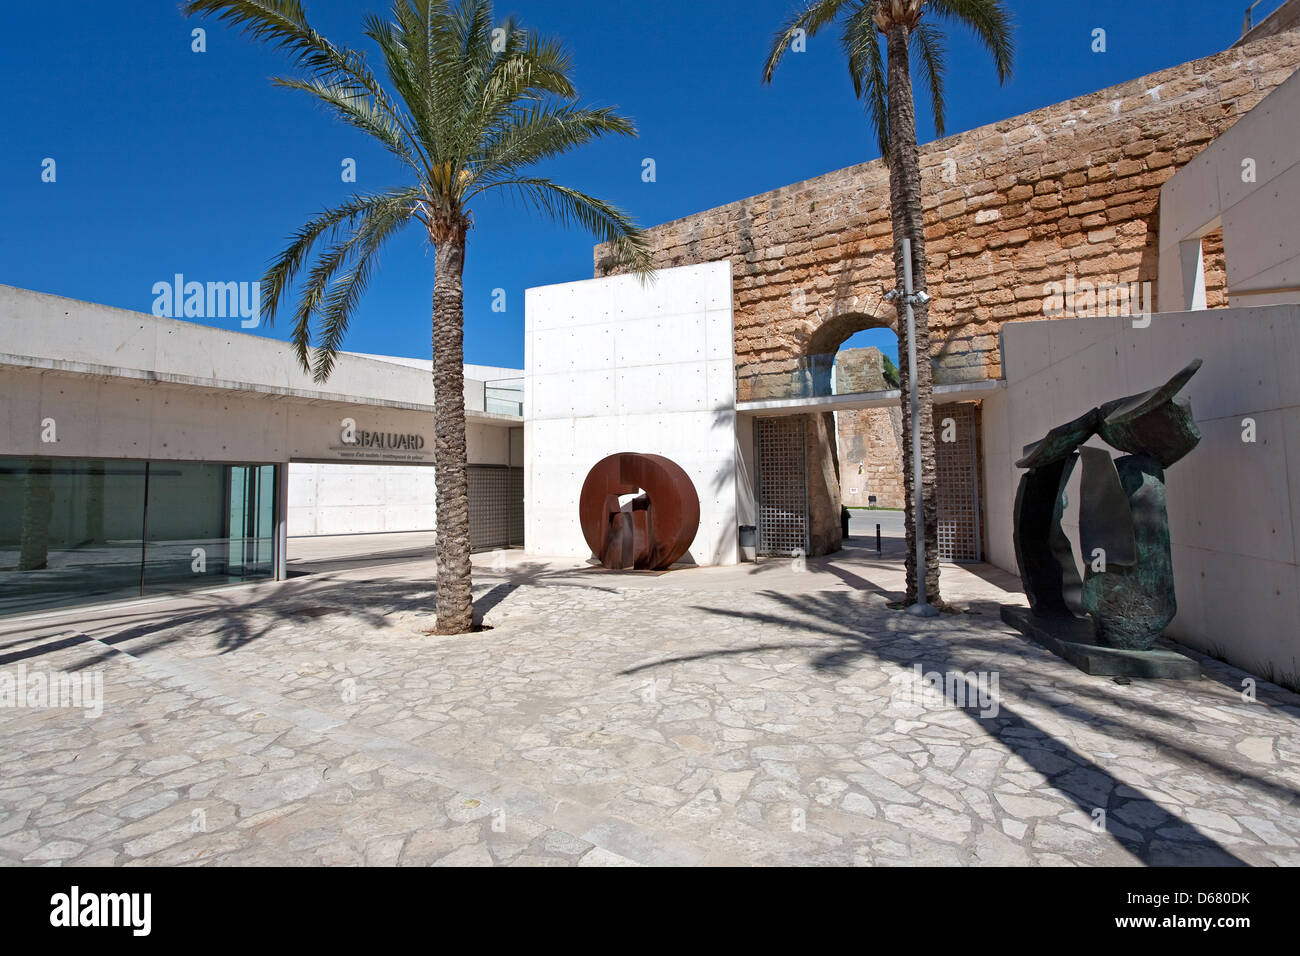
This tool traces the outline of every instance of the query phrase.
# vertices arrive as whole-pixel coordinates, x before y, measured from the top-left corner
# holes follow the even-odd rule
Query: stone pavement
[[[67,708],[0,708],[0,862],[8,864],[480,864],[613,865],[640,864],[1300,864],[1300,698],[1260,681],[1255,701],[1242,695],[1243,671],[1205,659],[1205,681],[1119,684],[1081,674],[1000,624],[997,603],[1021,600],[1012,577],[985,566],[943,568],[946,593],[965,611],[922,622],[886,607],[901,584],[897,565],[855,550],[798,571],[787,562],[652,575],[609,573],[507,555],[477,555],[475,596],[492,630],[454,638],[432,636],[431,562],[384,563],[149,604],[101,608],[0,624],[0,674],[70,671],[103,676],[102,716]],[[960,686],[988,692],[962,701],[941,695],[916,676],[965,674]]]

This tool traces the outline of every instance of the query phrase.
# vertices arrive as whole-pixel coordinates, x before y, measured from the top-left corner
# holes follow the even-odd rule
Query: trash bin
[[[740,557],[742,561],[752,562],[756,560],[757,554],[757,539],[756,526],[742,524],[739,528],[739,537]]]

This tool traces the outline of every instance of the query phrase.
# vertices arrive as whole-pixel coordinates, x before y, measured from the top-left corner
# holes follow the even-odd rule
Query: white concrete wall
[[[600,459],[617,452],[653,453],[669,457],[689,473],[701,502],[701,524],[688,558],[701,565],[736,563],[738,553],[731,263],[719,262],[661,271],[652,284],[643,285],[633,276],[611,277],[526,290],[525,483],[527,552],[534,555],[590,557],[578,520],[578,499],[585,476]]]
[[[1013,465],[1025,446],[1098,404],[1160,385],[1195,357],[1206,363],[1184,390],[1203,438],[1197,448],[1167,471],[1169,516],[1179,612],[1168,633],[1202,651],[1222,649],[1231,661],[1258,673],[1271,666],[1280,674],[1300,673],[1300,381],[1300,305],[1153,315],[1149,329],[1135,329],[1130,318],[1092,318],[1007,324],[1001,332],[1006,391],[985,399],[983,413],[987,531],[986,551],[990,561],[1008,570],[1016,570],[1012,534],[1012,513],[1020,470]],[[1243,443],[1243,419],[1256,422],[1257,442]],[[1071,499],[1077,512],[1077,476]]]
[[[289,486],[288,535],[302,536],[433,530],[436,526],[435,511],[436,487],[434,469],[428,466],[374,465],[349,465],[314,463],[292,463],[289,467]]]
[[[1159,241],[1159,309],[1166,312],[1195,308],[1194,293],[1199,238],[1222,225],[1230,305],[1246,307],[1300,302],[1300,127],[1300,76],[1299,72],[1288,79],[1169,180],[1161,189]],[[1245,178],[1249,166],[1253,167],[1253,182]]]
[[[415,459],[432,461],[433,424],[431,412],[379,406],[371,407],[328,402],[310,403],[263,395],[124,379],[104,379],[81,374],[0,367],[0,454],[261,463],[287,462],[290,458],[340,461],[352,454],[342,445],[340,421],[351,417],[360,429],[424,435],[425,446]],[[494,453],[487,461],[504,463],[508,426],[482,426],[489,434],[470,437],[470,455]],[[57,442],[42,442],[42,420],[55,420]],[[407,452],[394,453],[395,462]]]

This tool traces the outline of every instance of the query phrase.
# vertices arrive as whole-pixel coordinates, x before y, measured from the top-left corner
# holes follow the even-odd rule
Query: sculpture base
[[[1174,651],[1156,648],[1143,651],[1114,648],[1098,645],[1092,623],[1090,619],[1056,620],[1037,617],[1027,608],[1003,604],[1000,615],[1004,622],[1086,673],[1095,676],[1117,676],[1156,679],[1195,680],[1201,677],[1200,665],[1193,659]]]
[[[679,571],[692,569],[699,566],[692,564],[685,564],[679,563],[665,569],[610,568],[605,567],[598,563],[592,563],[579,570],[601,572],[607,574],[619,574],[645,576],[660,576]]]

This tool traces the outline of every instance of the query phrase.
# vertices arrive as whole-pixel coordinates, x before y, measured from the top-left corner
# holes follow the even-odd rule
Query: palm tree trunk
[[[916,291],[926,290],[926,258],[920,172],[908,46],[910,31],[905,24],[894,23],[886,32],[891,211],[897,288],[904,288],[903,238],[911,239],[913,286]],[[936,461],[933,421],[932,376],[928,305],[917,303],[914,307],[922,469],[923,508],[926,552],[926,588],[928,602],[941,607],[937,553],[937,516]],[[917,597],[915,498],[912,461],[913,452],[910,398],[911,370],[905,345],[906,304],[901,298],[896,302],[900,337],[899,364],[902,398],[905,505],[907,600],[913,603]]]
[[[454,237],[435,244],[435,287],[433,300],[432,335],[435,414],[436,526],[435,548],[438,583],[436,607],[436,629],[443,635],[469,632],[473,624],[471,576],[463,358],[463,273],[466,243],[463,227]]]

